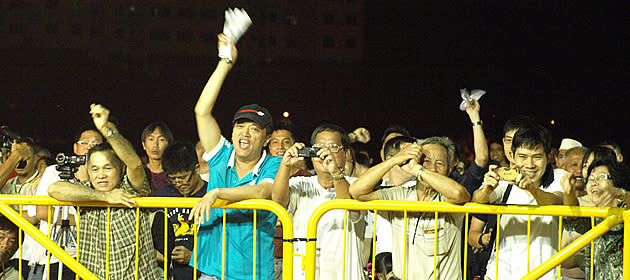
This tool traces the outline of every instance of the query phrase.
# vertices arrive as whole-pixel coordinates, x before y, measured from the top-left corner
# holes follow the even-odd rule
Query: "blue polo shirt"
[[[262,182],[273,182],[281,161],[281,157],[268,156],[264,151],[253,171],[239,179],[234,167],[235,155],[233,145],[222,136],[217,146],[211,151],[204,154],[204,159],[208,160],[210,177],[208,183],[207,191],[217,188],[227,188],[248,185],[256,185]],[[254,252],[253,248],[254,236],[253,224],[254,210],[226,209],[225,249],[225,273],[226,279],[253,279]],[[204,273],[221,278],[222,273],[223,217],[223,209],[212,209],[210,219],[201,225],[198,234],[198,241],[197,268]],[[274,279],[273,260],[273,237],[276,227],[276,215],[268,211],[256,210],[256,279],[267,280]],[[194,258],[191,258],[190,265],[194,266]]]

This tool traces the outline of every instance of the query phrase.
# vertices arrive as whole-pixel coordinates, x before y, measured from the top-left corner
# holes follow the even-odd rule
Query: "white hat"
[[[573,139],[568,138],[564,138],[563,140],[562,138],[561,144],[559,148],[559,150],[567,150],[576,147],[582,147],[582,145],[580,142]]]

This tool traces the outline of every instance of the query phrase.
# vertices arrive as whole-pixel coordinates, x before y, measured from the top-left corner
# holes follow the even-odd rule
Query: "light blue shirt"
[[[204,159],[208,161],[210,174],[208,184],[207,191],[217,188],[227,188],[248,185],[256,185],[262,182],[273,182],[281,161],[281,157],[268,156],[265,151],[252,172],[239,179],[234,166],[235,155],[233,145],[222,136],[220,141],[212,151],[204,154]],[[253,220],[254,210],[226,209],[225,251],[225,273],[226,279],[253,279],[254,248]],[[223,217],[224,209],[212,209],[210,219],[201,226],[198,233],[197,247],[199,251],[197,258],[197,269],[206,274],[221,277],[222,273]],[[268,211],[256,210],[256,279],[267,280],[274,279],[273,262],[273,237],[276,227],[276,215]],[[191,258],[190,265],[194,267],[194,258]]]

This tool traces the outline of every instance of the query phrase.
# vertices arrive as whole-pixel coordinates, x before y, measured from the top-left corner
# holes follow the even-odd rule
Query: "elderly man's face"
[[[111,191],[120,183],[122,176],[122,166],[116,161],[112,150],[102,151],[92,152],[88,161],[88,173],[90,181],[95,190],[103,192]]]
[[[347,150],[343,146],[341,142],[341,133],[334,131],[322,131],[316,135],[314,147],[327,148],[331,149],[331,155],[335,157],[335,161],[338,167],[343,167],[345,166]],[[326,168],[324,167],[323,162],[319,157],[313,157],[312,162],[315,170],[320,172],[325,173]]]
[[[446,176],[450,173],[451,169],[449,166],[448,156],[447,149],[443,146],[439,144],[426,144],[422,146],[422,150],[425,157],[423,165],[426,168],[430,170],[440,174]]]

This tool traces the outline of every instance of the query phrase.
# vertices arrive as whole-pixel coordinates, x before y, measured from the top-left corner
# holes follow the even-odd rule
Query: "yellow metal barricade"
[[[511,205],[507,206],[470,203],[463,205],[458,205],[442,202],[412,201],[381,201],[359,202],[355,200],[332,200],[324,203],[314,212],[308,222],[307,231],[306,266],[306,280],[315,280],[316,248],[317,225],[323,214],[331,210],[339,209],[354,210],[399,211],[405,213],[405,220],[407,212],[435,212],[437,218],[437,213],[470,213],[493,214],[542,215],[553,216],[594,217],[607,218],[604,222],[600,223],[546,261],[538,267],[534,268],[521,279],[537,279],[553,268],[598,237],[604,234],[611,228],[620,223],[625,221],[624,247],[630,248],[630,211],[618,208],[607,208],[564,206],[525,206]],[[629,254],[624,251],[624,272],[630,271]],[[630,273],[624,273],[624,280],[630,280]],[[467,259],[465,250],[464,257],[464,263]],[[497,243],[499,239],[497,231]],[[467,237],[467,229],[465,235]]]
[[[106,207],[125,207],[121,205],[110,205],[105,203],[95,202],[73,203],[61,202],[46,196],[0,195],[0,213],[5,216],[55,256],[65,265],[72,269],[81,279],[99,279],[53,241],[14,210],[8,205],[40,205],[53,206]],[[283,279],[292,279],[293,263],[293,228],[292,221],[286,210],[278,204],[270,200],[254,199],[237,202],[229,202],[218,199],[212,208],[237,209],[266,210],[276,214],[283,226]],[[139,208],[154,208],[158,209],[177,208],[192,208],[200,198],[183,198],[143,197],[134,199],[138,204],[136,211],[136,248],[135,279],[138,279],[138,247]],[[167,239],[168,222],[165,210],[165,244],[164,248],[168,248]],[[197,254],[193,256],[196,269]],[[195,229],[194,236],[196,246],[197,233]],[[167,254],[164,254],[165,264],[167,261]],[[80,234],[79,227],[76,234]],[[81,253],[77,250],[77,255]],[[49,276],[53,279],[57,277]],[[167,272],[165,269],[165,277]]]

